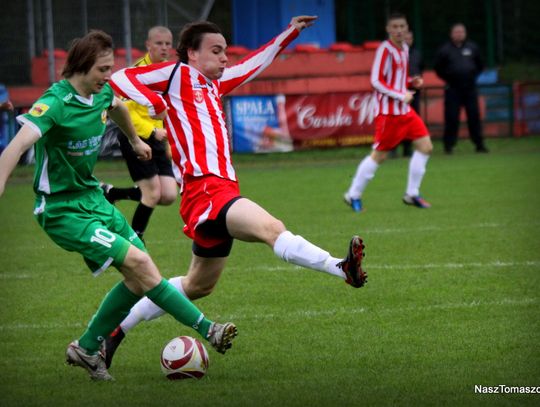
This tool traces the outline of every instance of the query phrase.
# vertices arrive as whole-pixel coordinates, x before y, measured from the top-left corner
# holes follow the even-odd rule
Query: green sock
[[[102,342],[120,323],[129,313],[133,305],[141,298],[129,290],[122,281],[113,287],[104,298],[100,306],[90,322],[88,327],[79,340],[79,345],[91,354],[96,353],[99,349]]]
[[[184,325],[189,326],[196,330],[202,337],[206,339],[212,321],[205,318],[203,313],[188,299],[184,296],[171,284],[167,280],[163,279],[157,286],[145,293],[149,299]]]

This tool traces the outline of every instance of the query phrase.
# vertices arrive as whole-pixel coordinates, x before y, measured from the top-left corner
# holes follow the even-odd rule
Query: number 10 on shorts
[[[90,241],[98,243],[108,248],[112,248],[112,243],[115,241],[116,237],[115,235],[107,230],[101,228],[97,228],[99,229],[96,229],[93,236],[91,237]]]

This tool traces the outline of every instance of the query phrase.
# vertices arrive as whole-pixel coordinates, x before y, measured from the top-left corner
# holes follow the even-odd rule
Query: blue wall
[[[287,27],[292,17],[299,15],[317,15],[319,18],[313,26],[303,32],[293,44],[313,43],[324,49],[336,41],[334,0],[261,0],[257,1],[249,0],[233,0],[232,6],[233,20],[233,33],[232,44],[245,46],[251,49],[255,49],[269,41]]]

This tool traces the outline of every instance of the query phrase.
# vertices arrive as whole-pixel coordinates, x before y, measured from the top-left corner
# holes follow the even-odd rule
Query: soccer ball
[[[200,341],[194,338],[187,336],[180,336],[173,339],[163,348],[161,356],[161,370],[168,379],[173,380],[192,378],[200,379],[206,374],[209,363],[209,357],[206,349]]]

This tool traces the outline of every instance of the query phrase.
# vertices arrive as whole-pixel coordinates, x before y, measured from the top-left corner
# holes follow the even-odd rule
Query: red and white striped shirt
[[[403,103],[409,82],[408,72],[409,48],[404,42],[401,49],[399,48],[389,40],[385,40],[377,49],[371,72],[371,83],[375,90],[375,97],[378,102],[376,105],[377,110],[376,114],[389,115],[402,115],[407,114],[410,110],[410,105],[404,102]]]
[[[112,74],[111,85],[117,93],[149,108],[150,115],[158,114],[168,107],[168,113],[165,122],[172,154],[173,164],[182,175],[200,176],[211,174],[233,181],[237,180],[231,160],[230,144],[221,97],[242,84],[254,78],[269,65],[280,52],[293,40],[298,36],[299,32],[294,26],[289,26],[286,30],[266,44],[234,65],[225,69],[220,79],[212,81],[190,65],[181,63],[171,78],[176,62],[167,62],[141,67],[127,68]],[[170,78],[169,91],[163,96]]]

